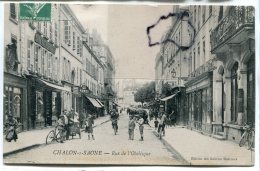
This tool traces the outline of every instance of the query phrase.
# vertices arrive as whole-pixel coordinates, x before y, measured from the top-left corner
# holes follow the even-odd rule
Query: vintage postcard
[[[110,165],[123,165],[212,166],[254,166],[255,159],[255,6],[185,5],[144,5],[111,4],[39,3],[14,3],[4,2],[4,58],[3,117],[3,164],[29,164]]]

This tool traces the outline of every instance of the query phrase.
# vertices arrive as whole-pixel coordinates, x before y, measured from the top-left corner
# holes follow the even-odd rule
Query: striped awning
[[[94,106],[98,108],[99,108],[103,107],[98,103],[100,102],[97,102],[97,100],[93,98],[87,96],[87,97],[89,100],[93,105]]]
[[[178,92],[172,95],[165,97],[159,100],[163,101],[166,101],[176,96],[179,92],[178,90]]]

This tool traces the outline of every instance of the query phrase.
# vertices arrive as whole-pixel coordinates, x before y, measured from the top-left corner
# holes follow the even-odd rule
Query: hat
[[[14,117],[10,114],[8,114],[8,117]]]

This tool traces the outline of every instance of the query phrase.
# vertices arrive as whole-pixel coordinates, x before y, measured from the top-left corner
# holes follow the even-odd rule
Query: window
[[[41,31],[41,22],[37,22],[37,27],[38,31],[42,32]]]
[[[200,57],[200,43],[197,44],[198,48],[198,57]]]
[[[212,6],[209,6],[209,16],[213,15],[212,14]]]
[[[238,96],[238,84],[237,77],[238,63],[236,62],[232,68],[231,71],[231,121],[235,123],[237,120],[237,116],[238,112],[237,108]]]
[[[203,6],[202,19],[203,24],[205,21],[206,16],[205,18],[206,13],[205,15],[206,11],[206,6]]]
[[[68,81],[72,80],[71,79],[70,76],[71,68],[71,64],[69,60],[68,63],[68,69],[69,67],[68,72]]]
[[[22,111],[22,96],[23,98],[22,90],[21,88],[9,86],[10,85],[5,85],[4,88],[4,111],[5,115],[3,119],[4,119],[4,123],[10,113],[14,118],[16,118],[18,122],[22,123],[23,122]]]
[[[205,41],[203,41],[203,64],[205,61]]]
[[[16,8],[15,3],[10,3],[10,16],[11,18],[16,20]]]
[[[73,41],[72,39],[73,43],[72,42],[73,46],[73,50],[77,49],[76,48],[76,43],[75,36],[75,32],[73,32]]]
[[[34,65],[34,71],[37,72],[38,66],[38,59],[39,51],[40,47],[36,45],[35,46],[35,52]]]
[[[193,71],[195,71],[196,65],[196,52],[194,47],[193,52]]]
[[[66,58],[64,58],[63,61],[63,69],[62,67],[63,71],[62,69],[63,73],[62,71],[63,75],[63,80],[66,80],[66,72],[65,74],[66,69],[65,71],[66,65]]]
[[[196,25],[196,16],[197,18],[196,11],[196,5],[194,8],[194,25]]]
[[[27,40],[27,69],[30,70],[31,69],[30,66],[31,68],[30,62],[31,64],[31,50],[32,44],[31,46],[32,42],[31,40]]]
[[[52,26],[53,28],[53,23],[51,22],[50,21],[49,30],[50,36],[50,40],[53,41],[53,29]]]
[[[201,15],[200,17],[201,10],[201,6],[199,6],[198,9],[198,30],[200,27],[200,19]]]
[[[80,54],[80,37],[77,37],[77,54]]]
[[[57,39],[58,32],[57,34],[58,30],[57,32],[58,27],[57,29],[57,25],[56,21],[54,25],[55,35],[55,40],[54,40],[57,45],[58,43],[58,37]]]
[[[47,77],[47,73],[46,64],[47,59],[46,61],[47,57],[47,53],[48,53],[45,49],[44,52],[44,58],[42,59],[42,63],[43,69],[42,67],[43,71],[43,75]]]
[[[64,40],[65,44],[68,44],[70,47],[71,42],[70,41],[71,34],[70,36],[70,29],[69,22],[68,21],[64,21],[64,33],[65,31],[64,37],[65,35]]]
[[[220,6],[219,12],[218,23],[223,17],[223,6]]]
[[[46,37],[47,35],[47,22],[45,21],[44,20],[43,25],[44,25],[43,30],[44,28],[43,33]]]
[[[47,59],[47,76],[50,77],[51,67],[51,61],[52,55],[49,53],[48,52]]]

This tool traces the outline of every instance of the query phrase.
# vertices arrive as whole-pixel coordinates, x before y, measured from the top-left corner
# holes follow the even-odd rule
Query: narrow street
[[[5,163],[15,163],[60,164],[124,164],[147,165],[159,164],[170,165],[180,165],[182,164],[181,160],[160,141],[153,133],[153,129],[147,125],[145,126],[144,135],[144,141],[139,141],[139,131],[137,125],[135,131],[135,140],[132,141],[128,140],[128,116],[123,112],[120,117],[119,124],[119,130],[117,135],[114,135],[110,121],[94,128],[95,140],[88,140],[86,133],[82,132],[82,138],[78,139],[76,136],[73,140],[71,139],[62,144],[56,143],[48,145],[44,145],[37,148],[8,156],[4,158]]]

